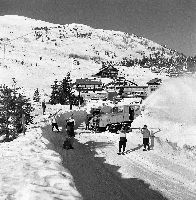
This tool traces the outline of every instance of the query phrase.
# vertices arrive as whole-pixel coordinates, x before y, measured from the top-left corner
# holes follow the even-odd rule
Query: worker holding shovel
[[[150,136],[150,132],[147,127],[147,125],[143,125],[145,126],[141,129],[141,133],[143,136],[143,143],[144,147],[143,151],[147,151],[146,147],[148,147],[148,150],[150,150],[149,140]]]
[[[51,119],[52,126],[52,130],[53,132],[55,127],[58,132],[60,132],[60,131],[58,127],[57,120],[56,121],[57,114],[61,109],[54,114],[50,114],[49,118]]]

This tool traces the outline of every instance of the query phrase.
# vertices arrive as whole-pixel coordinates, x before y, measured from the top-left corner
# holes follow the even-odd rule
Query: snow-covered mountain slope
[[[140,63],[135,60],[142,60],[143,56],[152,57],[159,54],[164,62],[171,58],[178,58],[179,54],[144,38],[120,32],[95,29],[81,24],[58,25],[17,16],[2,16],[0,20],[0,83],[12,85],[12,78],[16,79],[18,86],[23,86],[31,95],[36,87],[43,90],[39,93],[49,92],[51,83],[56,79],[60,80],[70,71],[73,79],[80,77],[88,77],[97,72],[101,68],[103,63],[109,63],[117,67],[129,79],[133,79],[140,85],[145,84],[149,79],[157,77],[164,78],[168,72],[154,66],[155,70],[159,69],[159,73],[155,74],[148,66],[148,62]],[[106,158],[106,162],[113,165],[121,165],[119,170],[123,178],[135,178],[143,180],[164,194],[171,199],[195,199],[195,120],[195,103],[194,98],[196,94],[194,87],[195,81],[188,79],[168,82],[144,102],[145,110],[142,116],[133,121],[132,126],[140,127],[146,124],[150,127],[161,128],[161,132],[156,135],[154,149],[145,155],[141,149],[142,137],[136,132],[130,132],[128,136],[128,154],[119,161],[116,154],[119,139],[117,135],[106,132],[98,134],[85,134],[77,135],[78,142],[84,143],[89,141],[102,142],[111,142],[115,145],[96,149],[98,155]],[[51,131],[47,120],[43,122],[40,116],[35,119],[42,122],[28,128],[26,136],[22,136],[11,142],[0,145],[1,151],[1,185],[0,198],[31,199],[39,198],[56,199],[77,199],[81,197],[74,185],[73,178],[68,171],[61,167],[61,161],[59,154],[48,148],[53,145],[44,137],[43,129],[46,125],[45,133],[51,139],[58,138]],[[62,127],[69,114],[65,114],[69,108],[64,108],[62,117],[57,119]],[[60,105],[47,107],[46,113],[53,113],[59,109]],[[75,119],[79,125],[82,119],[81,115],[76,114]],[[130,59],[134,60],[134,65],[127,66],[126,62]],[[184,155],[178,147],[185,147]],[[57,142],[62,143],[64,139],[64,135]],[[74,60],[79,61],[79,65],[75,64]],[[56,145],[62,152],[62,147]],[[37,108],[41,113],[41,108]],[[48,115],[44,115],[46,120]],[[85,130],[76,130],[80,132]]]
[[[65,25],[53,24],[20,16],[8,16],[0,16],[0,59],[1,64],[0,71],[0,83],[7,83],[11,84],[11,79],[15,76],[18,85],[33,89],[37,88],[48,90],[55,79],[62,80],[68,71],[71,71],[71,77],[74,79],[80,77],[88,77],[99,71],[103,64],[109,63],[119,68],[122,73],[128,79],[136,81],[140,85],[144,84],[150,79],[155,77],[164,78],[167,73],[163,71],[157,74],[153,73],[151,67],[142,68],[141,63],[137,63],[144,58],[153,58],[156,54],[160,54],[164,59],[177,58],[179,54],[156,43],[147,39],[131,34],[115,31],[96,29],[80,24],[73,24]],[[74,63],[78,60],[78,64]],[[130,64],[133,60],[134,64]],[[130,67],[124,67],[128,65]]]

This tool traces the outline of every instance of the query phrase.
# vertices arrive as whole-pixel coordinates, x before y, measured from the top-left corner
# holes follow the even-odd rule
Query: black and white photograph
[[[196,200],[196,0],[0,0],[0,200]]]

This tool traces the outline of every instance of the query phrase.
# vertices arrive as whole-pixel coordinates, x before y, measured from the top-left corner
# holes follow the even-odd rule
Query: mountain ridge
[[[0,53],[1,71],[6,72],[10,76],[9,78],[15,77],[21,85],[32,86],[32,88],[41,87],[43,90],[46,86],[48,89],[55,79],[62,79],[70,70],[72,79],[91,76],[98,72],[101,67],[109,65],[115,66],[119,69],[119,73],[128,79],[136,81],[141,85],[146,83],[149,79],[157,77],[160,78],[168,78],[170,71],[182,73],[187,71],[186,56],[174,50],[169,49],[143,37],[119,31],[96,29],[86,25],[73,23],[63,25],[51,23],[20,16],[4,16],[0,18],[0,29],[2,30],[0,34]],[[40,84],[35,83],[36,79]]]

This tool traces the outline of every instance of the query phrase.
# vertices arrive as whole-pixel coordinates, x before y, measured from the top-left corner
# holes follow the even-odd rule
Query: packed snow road
[[[48,133],[50,133],[50,139],[56,147],[56,149],[61,155],[63,159],[63,166],[68,169],[73,176],[76,187],[82,196],[84,200],[98,200],[102,199],[113,200],[140,200],[144,199],[159,200],[166,199],[157,191],[150,189],[149,184],[147,184],[143,181],[136,178],[126,179],[122,177],[118,171],[119,167],[111,165],[104,163],[104,158],[100,158],[96,157],[96,153],[93,149],[93,143],[80,144],[76,139],[73,150],[66,150],[62,149],[62,144],[64,136],[64,133],[51,133],[51,126],[46,126],[43,130],[43,135],[48,138]],[[132,164],[128,162],[122,157],[118,157],[114,151],[115,157],[114,159],[118,159],[120,162],[127,162],[127,167]],[[104,143],[97,144],[101,147],[108,146],[108,143]]]
[[[143,183],[150,185],[150,188],[159,191],[170,200],[196,200],[196,185],[195,172],[196,166],[195,159],[186,157],[187,155],[177,151],[174,147],[169,144],[162,141],[157,137],[155,140],[154,150],[149,151],[145,152],[142,151],[141,138],[138,142],[138,133],[134,132],[128,134],[127,155],[117,155],[118,149],[118,134],[113,134],[105,132],[103,133],[88,133],[82,132],[81,134],[76,136],[77,140],[81,143],[86,145],[92,150],[96,152],[95,155],[97,160],[97,156],[108,169],[112,170],[116,166],[115,174],[119,175],[123,181],[129,182],[129,188],[132,184],[138,191],[142,188],[143,191],[145,187],[141,187],[138,190],[137,186],[138,180],[142,180]]]
[[[84,200],[93,199],[126,199],[146,199],[150,199],[189,200],[196,200],[196,192],[195,188],[196,184],[195,173],[196,165],[194,157],[190,158],[170,143],[164,142],[156,135],[154,145],[154,150],[143,153],[141,144],[142,139],[139,133],[135,132],[128,133],[127,138],[127,155],[117,155],[118,149],[118,142],[119,138],[118,134],[108,133],[110,132],[94,133],[84,130],[84,111],[78,111],[74,115],[76,119],[76,134],[74,148],[73,150],[65,150],[62,148],[66,133],[63,131],[60,133],[51,132],[51,125],[45,126],[42,130],[43,136],[52,142],[56,150],[62,157],[64,168],[68,169],[73,177],[77,189],[83,198]],[[68,114],[64,114],[59,119],[59,125],[62,126]]]
[[[157,200],[166,199],[158,192],[150,189],[148,184],[144,183],[144,181],[136,179],[123,179],[118,171],[118,167],[110,165],[104,163],[104,158],[95,157],[95,152],[90,150],[90,148],[78,142],[75,142],[75,149],[73,150],[66,151],[63,153],[64,167],[68,168],[74,178],[75,183],[78,190],[85,200],[98,200],[102,199],[113,200],[140,200],[145,199]],[[119,162],[126,158],[119,158]],[[103,143],[99,145],[104,145]]]

